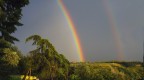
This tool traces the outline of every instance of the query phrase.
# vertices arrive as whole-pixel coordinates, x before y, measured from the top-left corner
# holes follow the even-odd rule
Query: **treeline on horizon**
[[[142,80],[142,79],[144,76],[143,67],[143,63],[141,62],[120,62],[114,61],[116,62],[96,62],[90,63],[92,62],[88,62],[80,63],[82,62],[71,63],[70,66],[70,80],[72,79],[73,80]]]
[[[144,76],[143,66],[142,62],[119,62],[115,61],[109,62],[79,62],[73,63],[75,62],[70,62],[66,59],[64,55],[58,53],[54,47],[49,41],[48,39],[45,39],[38,35],[32,35],[25,39],[26,43],[30,41],[32,41],[32,45],[36,46],[36,48],[35,49],[30,51],[28,55],[24,56],[18,48],[14,43],[17,41],[19,41],[16,37],[12,35],[12,34],[16,32],[18,27],[23,25],[20,21],[20,20],[22,16],[22,8],[27,5],[29,4],[29,0],[0,0],[0,80],[26,80],[27,75],[32,76],[30,75],[35,76],[41,80],[133,80],[142,79]],[[23,79],[20,78],[20,75],[24,75]]]

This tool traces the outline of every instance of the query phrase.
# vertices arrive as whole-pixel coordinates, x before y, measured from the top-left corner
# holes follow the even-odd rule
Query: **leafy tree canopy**
[[[30,56],[28,56],[32,59],[30,60],[31,62],[31,67],[35,75],[37,75],[40,79],[45,80],[45,79],[56,80],[64,80],[68,79],[69,63],[69,62],[62,54],[58,54],[58,53],[55,49],[53,45],[46,39],[44,39],[38,35],[33,35],[29,37],[26,39],[26,43],[27,42],[31,40],[33,41],[32,45],[36,45],[36,49],[35,49],[31,51],[30,52]]]

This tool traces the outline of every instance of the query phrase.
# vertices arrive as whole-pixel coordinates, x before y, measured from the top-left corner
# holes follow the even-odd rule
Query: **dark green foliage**
[[[141,65],[141,63],[136,63],[132,62],[134,64],[138,64],[137,65],[128,67],[122,66],[124,65],[119,64],[116,62],[109,62],[103,63],[105,62],[101,62],[97,63],[71,63],[70,70],[71,72],[70,73],[69,80],[137,80],[142,78],[143,77],[144,77],[142,69],[143,71],[143,69]],[[131,63],[131,62],[127,62],[127,63]]]
[[[26,56],[27,57],[23,56],[20,60],[18,66],[19,74],[22,75],[26,73],[29,68],[30,66],[31,68],[31,62],[29,61],[31,61],[30,57]]]
[[[21,80],[20,76],[12,75],[8,77],[8,80]]]
[[[1,77],[6,76],[7,78],[8,75],[13,74],[17,74],[18,72],[18,68],[17,70],[18,67],[17,66],[19,62],[20,58],[18,54],[19,53],[21,52],[17,50],[19,49],[16,49],[16,47],[12,45],[8,42],[3,40],[0,40],[3,42],[0,42],[0,44],[3,44],[0,49],[0,76],[3,76]]]
[[[7,79],[1,79],[1,78],[8,78],[9,75],[13,74],[17,74],[18,72],[18,65],[20,58],[20,51],[18,51],[18,49],[13,45],[14,43],[14,41],[18,41],[18,39],[13,36],[12,37],[12,33],[13,33],[17,30],[18,26],[22,26],[22,23],[20,23],[20,20],[22,16],[22,7],[23,7],[29,3],[29,1],[27,0],[0,0],[0,77],[1,80],[5,80]]]
[[[5,48],[10,48],[11,47],[11,43],[8,42],[3,39],[0,39],[0,49]]]
[[[120,64],[126,67],[131,67],[135,66],[139,64],[142,65],[142,62],[118,62],[118,64]]]
[[[18,76],[12,75],[8,76],[0,76],[0,80],[20,80],[22,79]]]
[[[39,35],[35,35],[28,37],[26,40],[26,42],[32,40],[33,40],[33,41],[32,45],[36,45],[37,46],[35,50],[30,51],[30,55],[28,56],[30,59],[30,64],[32,64],[28,67],[32,68],[32,72],[34,72],[31,74],[38,76],[40,79],[45,80],[49,79],[54,80],[67,80],[68,76],[69,66],[69,62],[62,54],[58,54],[58,53],[55,49],[53,45],[46,39],[41,38]]]
[[[15,32],[16,31],[18,26],[22,26],[22,23],[20,23],[20,20],[22,16],[22,7],[23,7],[29,3],[29,1],[27,0],[0,0],[0,39],[2,39],[2,38],[7,41],[13,43],[15,42],[13,41],[17,41],[19,40],[11,35],[11,34]]]
[[[142,62],[135,61],[131,62],[118,61],[111,61],[109,62],[105,62],[108,63],[117,63],[122,65],[126,67],[132,67],[138,65],[142,65]]]

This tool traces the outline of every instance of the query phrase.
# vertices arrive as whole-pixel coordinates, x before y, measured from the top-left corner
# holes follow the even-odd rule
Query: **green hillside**
[[[70,79],[73,80],[137,80],[142,79],[143,76],[144,78],[143,66],[142,68],[142,63],[138,62],[97,62],[93,63],[71,63],[70,67],[71,67],[70,73],[71,71]]]

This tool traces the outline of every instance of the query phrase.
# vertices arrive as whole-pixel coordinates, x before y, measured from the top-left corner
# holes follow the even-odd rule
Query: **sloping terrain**
[[[142,63],[138,62],[96,62],[94,63],[71,63],[71,68],[70,72],[71,76],[70,75],[71,80],[135,80],[142,79],[143,76],[144,78],[144,73],[142,65]]]

